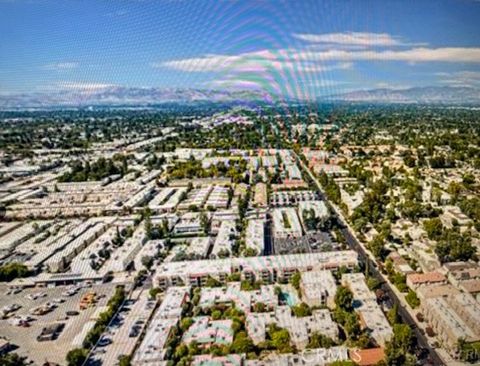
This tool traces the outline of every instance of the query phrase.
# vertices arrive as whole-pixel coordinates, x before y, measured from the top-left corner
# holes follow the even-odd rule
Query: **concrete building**
[[[210,237],[195,237],[188,240],[188,246],[186,250],[186,254],[196,259],[203,259],[207,258],[209,252],[211,247],[212,241]]]
[[[297,238],[302,236],[302,228],[296,212],[294,208],[277,208],[272,211],[273,225],[273,234],[274,238],[284,239],[287,238]]]
[[[211,255],[212,258],[217,258],[223,256],[228,256],[232,253],[236,238],[237,234],[236,225],[234,221],[222,221],[219,231],[214,243]]]
[[[215,356],[207,354],[200,355],[194,356],[192,361],[191,366],[245,366],[245,355],[230,354],[226,356]]]
[[[159,194],[152,199],[149,203],[149,207],[156,213],[169,212],[173,212],[176,208],[179,203],[181,198],[187,193],[187,187],[168,187],[159,192]]]
[[[470,327],[479,324],[478,312],[475,316],[476,323],[472,323],[468,322],[469,316],[464,319],[453,309],[462,306],[463,299],[457,296],[447,297],[433,297],[422,300],[421,308],[427,322],[432,327],[443,347],[454,357],[458,355],[458,339],[464,339],[467,343],[480,341],[480,334]],[[471,309],[475,310],[475,305]],[[470,313],[470,309],[465,311]],[[476,306],[478,311],[478,302]],[[455,302],[457,304],[452,307]]]
[[[335,322],[331,319],[330,312],[324,309],[320,310],[314,310],[311,316],[301,317],[294,317],[289,306],[279,306],[273,312],[261,313],[251,313],[247,315],[245,326],[249,336],[256,345],[266,340],[267,331],[270,324],[275,324],[280,327],[288,330],[292,344],[299,349],[305,349],[312,333],[318,332],[327,336],[334,340],[338,339],[338,328]]]
[[[183,210],[187,210],[191,207],[194,206],[200,209],[204,206],[213,188],[212,185],[208,185],[201,188],[197,188],[192,190],[188,195],[186,200],[182,202],[178,205],[178,209]]]
[[[436,271],[425,273],[411,273],[406,276],[406,282],[407,286],[414,290],[421,286],[442,285],[447,283],[447,279],[444,275]]]
[[[368,330],[379,346],[385,346],[386,342],[390,340],[393,334],[392,328],[381,309],[377,303],[375,294],[371,291],[369,289],[365,281],[365,276],[361,273],[348,273],[342,275],[342,285],[346,286],[352,291],[354,299],[354,308],[359,316],[362,327],[363,328]]]
[[[168,289],[160,306],[155,313],[146,330],[145,335],[135,353],[132,362],[133,365],[161,365],[166,356],[166,345],[172,334],[174,329],[180,320],[182,311],[182,306],[188,299],[188,295],[191,290],[187,287],[173,287]]]
[[[180,219],[176,224],[173,230],[175,234],[197,234],[203,232],[203,228],[200,219],[200,214],[195,212],[189,212],[182,215]]]
[[[265,247],[265,220],[261,219],[249,219],[247,225],[245,243],[246,247],[255,250],[259,254],[263,254]]]
[[[60,272],[65,270],[75,256],[76,256],[91,243],[102,234],[104,233],[109,224],[108,222],[103,222],[92,219],[81,225],[73,235],[77,234],[73,240],[69,241],[63,249],[57,252],[44,263],[50,272]]]
[[[267,194],[267,188],[266,184],[262,183],[258,183],[255,185],[254,192],[253,201],[253,205],[257,207],[265,207],[268,205]]]
[[[209,207],[217,209],[225,209],[228,207],[229,199],[229,189],[228,187],[220,186],[216,185],[212,190],[205,204],[205,205],[208,209]]]
[[[126,270],[131,264],[134,260],[137,255],[141,250],[143,246],[147,240],[144,223],[142,221],[136,229],[131,237],[126,240],[123,245],[118,248],[112,255],[106,264],[102,268],[103,271],[110,272],[121,272]]]
[[[287,165],[286,167],[286,171],[289,179],[292,180],[302,180],[302,174],[300,170],[296,164],[292,165]]]
[[[155,282],[162,288],[182,284],[195,286],[204,285],[210,276],[222,282],[232,273],[240,273],[242,278],[252,280],[262,280],[267,283],[277,282],[281,280],[288,281],[292,275],[298,271],[302,272],[316,269],[335,270],[341,267],[354,268],[358,262],[358,255],[354,250],[343,251],[321,252],[316,253],[280,255],[253,257],[220,259],[197,261],[163,263],[157,267]]]
[[[312,270],[314,271],[302,272],[301,277],[300,287],[302,295],[302,299],[310,306],[327,306],[330,308],[335,308],[335,300],[334,302],[337,287],[331,271],[321,270]]]
[[[233,340],[234,332],[232,328],[232,320],[228,319],[224,320],[213,320],[206,316],[200,316],[192,318],[194,322],[190,327],[183,335],[182,340],[187,345],[195,341],[201,348],[207,348],[213,345],[230,345]]]
[[[328,220],[329,216],[329,212],[327,207],[323,201],[303,201],[298,203],[298,209],[299,215],[305,228],[304,216],[308,213],[313,213],[313,216],[317,218],[322,225]]]
[[[245,313],[249,313],[253,311],[255,304],[260,303],[265,305],[266,309],[273,310],[278,303],[278,297],[275,293],[275,285],[262,285],[259,290],[247,291],[242,291],[240,282],[230,282],[224,287],[203,287],[201,290],[201,296],[198,305],[201,308],[206,310],[215,306],[216,305],[234,305]]]

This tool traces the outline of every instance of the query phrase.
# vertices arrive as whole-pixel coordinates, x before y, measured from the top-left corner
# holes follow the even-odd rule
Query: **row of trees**
[[[128,169],[127,157],[119,154],[112,159],[99,158],[98,160],[91,164],[88,161],[84,162],[77,160],[73,161],[70,165],[70,171],[64,173],[58,180],[60,182],[72,182],[93,181],[97,181],[113,175],[123,175],[127,173]]]
[[[94,327],[86,336],[83,342],[83,347],[74,349],[68,352],[66,359],[69,366],[82,366],[86,360],[89,351],[98,341],[108,325],[124,301],[126,296],[124,287],[120,286],[116,287],[114,295],[110,299],[107,304],[108,308],[100,314],[98,319]]]
[[[439,259],[442,263],[452,261],[467,261],[476,258],[476,250],[472,243],[471,235],[467,232],[461,233],[458,227],[448,228],[444,227],[442,221],[438,218],[429,219],[424,221],[423,226],[429,239],[437,241],[435,251]]]
[[[231,178],[234,183],[244,182],[248,183],[249,178],[247,172],[247,162],[242,159],[236,161],[232,160],[230,165],[226,167],[225,163],[221,162],[214,164],[207,168],[202,167],[201,161],[192,159],[185,162],[179,162],[169,170],[169,177],[172,179],[212,178],[223,177]]]
[[[9,281],[10,281],[16,278],[21,278],[29,276],[31,273],[28,268],[24,265],[16,262],[13,262],[0,266],[0,282]]]

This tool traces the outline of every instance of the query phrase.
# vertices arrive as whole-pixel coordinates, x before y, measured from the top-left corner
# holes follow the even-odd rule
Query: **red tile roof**
[[[385,358],[384,348],[371,348],[373,349],[355,350],[350,350],[349,355],[350,359],[360,366],[369,366],[376,365],[377,363]]]
[[[433,272],[429,272],[421,274],[411,274],[407,275],[407,278],[410,282],[414,284],[427,283],[438,282],[442,282],[446,281],[446,277],[442,274],[438,272],[434,271]]]

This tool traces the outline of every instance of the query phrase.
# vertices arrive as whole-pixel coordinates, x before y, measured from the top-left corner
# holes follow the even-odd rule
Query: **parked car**
[[[112,340],[108,338],[104,337],[100,339],[97,345],[100,347],[104,347],[112,343]]]

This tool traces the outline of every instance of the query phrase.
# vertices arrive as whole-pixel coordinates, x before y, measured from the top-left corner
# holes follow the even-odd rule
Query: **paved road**
[[[264,255],[270,255],[274,254],[273,241],[273,239],[271,235],[271,223],[272,222],[268,221],[265,226],[264,239],[265,244],[264,251]]]
[[[385,277],[377,268],[375,261],[371,257],[371,256],[359,242],[351,232],[346,223],[342,220],[341,215],[337,212],[336,208],[329,204],[330,208],[335,212],[337,220],[342,227],[341,231],[350,247],[359,253],[359,257],[364,263],[368,263],[368,267],[372,275],[377,279],[384,283],[384,287],[388,295],[394,302],[398,304],[398,308],[399,314],[403,321],[411,327],[415,334],[419,346],[428,350],[431,361],[435,366],[440,365],[444,365],[443,361],[433,348],[429,345],[425,336],[417,326],[415,319],[411,315],[405,307],[405,304],[398,297]],[[302,167],[310,176],[315,183],[318,189],[321,193],[321,197],[328,203],[319,182],[309,169],[298,156],[296,153],[295,153]]]
[[[444,364],[442,360],[435,351],[435,350],[431,348],[427,341],[425,336],[417,326],[416,322],[406,308],[402,301],[399,299],[389,283],[385,281],[383,276],[376,267],[376,265],[368,256],[363,248],[351,233],[348,228],[345,228],[340,230],[347,241],[348,245],[358,252],[360,254],[360,258],[366,263],[368,261],[369,272],[378,280],[385,284],[383,287],[389,298],[399,305],[398,310],[400,316],[405,323],[409,325],[414,332],[419,346],[428,350],[430,358],[434,365],[442,365]]]

